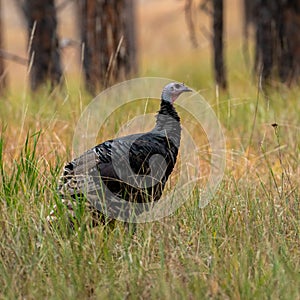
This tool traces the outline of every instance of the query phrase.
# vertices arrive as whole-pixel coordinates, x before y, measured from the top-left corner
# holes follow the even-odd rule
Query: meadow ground
[[[0,299],[63,299],[89,298],[96,299],[144,298],[157,299],[300,299],[300,201],[299,197],[300,155],[300,91],[298,87],[288,88],[274,82],[267,96],[258,92],[256,80],[251,77],[250,66],[245,64],[239,43],[232,42],[227,52],[227,63],[229,74],[229,92],[217,95],[213,82],[208,48],[186,51],[182,48],[172,55],[168,52],[160,54],[152,64],[151,55],[142,59],[142,75],[166,77],[185,82],[192,87],[199,90],[212,107],[221,122],[226,139],[226,167],[224,177],[216,194],[206,207],[199,209],[198,205],[201,186],[196,188],[191,198],[173,214],[159,221],[138,225],[134,235],[128,234],[121,223],[116,223],[115,227],[101,226],[91,229],[84,226],[71,235],[65,230],[51,232],[42,229],[52,204],[57,200],[56,185],[64,163],[72,158],[72,139],[77,122],[82,112],[91,99],[84,91],[75,74],[66,78],[66,88],[48,95],[44,90],[33,96],[23,87],[12,89],[0,101],[1,130],[0,147]],[[99,141],[115,135],[122,124],[145,111],[145,106],[141,105],[133,108],[129,106],[109,120],[102,129]],[[154,113],[158,107],[154,104],[146,109]],[[200,144],[200,159],[207,156]],[[83,223],[91,221],[86,214]],[[199,142],[208,143],[199,136]],[[63,210],[60,219],[64,220]],[[169,183],[168,190],[173,188]]]

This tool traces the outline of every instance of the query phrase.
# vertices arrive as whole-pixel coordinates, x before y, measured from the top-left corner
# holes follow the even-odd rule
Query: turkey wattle
[[[137,215],[148,209],[147,204],[152,203],[160,199],[165,185],[175,165],[180,144],[181,132],[180,119],[173,105],[180,94],[193,91],[183,84],[174,82],[164,86],[161,96],[161,106],[156,118],[156,125],[152,130],[146,133],[135,134],[106,141],[92,148],[66,165],[59,183],[59,191],[62,201],[67,207],[72,217],[76,218],[75,214],[76,206],[82,197],[85,203],[93,212],[94,216],[103,217],[103,213],[112,218],[129,218],[132,213],[131,203],[142,203],[143,209],[135,209],[135,214]],[[54,209],[47,218],[51,221],[56,218]]]

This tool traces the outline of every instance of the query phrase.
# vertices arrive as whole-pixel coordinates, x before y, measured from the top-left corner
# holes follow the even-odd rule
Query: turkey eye
[[[178,89],[180,88],[180,84],[175,84],[175,88]]]

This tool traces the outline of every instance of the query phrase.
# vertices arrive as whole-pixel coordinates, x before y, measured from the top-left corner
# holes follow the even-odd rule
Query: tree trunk
[[[0,55],[0,92],[1,96],[3,94],[6,87],[6,75],[4,62],[2,57]],[[3,35],[2,37],[3,30],[2,13],[2,1],[0,0],[0,49],[3,49]]]
[[[274,50],[276,45],[275,38],[276,36],[274,32],[275,27],[275,23],[273,22],[275,9],[270,2],[274,0],[263,1],[265,0],[258,0],[255,9],[256,36],[256,69],[262,77],[264,84],[268,80],[272,72],[274,61]]]
[[[125,13],[123,17],[123,25],[125,29],[125,37],[127,44],[128,51],[127,73],[130,74],[136,74],[138,70],[137,63],[137,47],[136,26],[136,15],[135,17],[136,7],[135,5],[136,1],[134,0],[125,0],[126,8]]]
[[[79,7],[80,31],[83,55],[82,54],[85,78],[87,90],[93,94],[100,90],[118,81],[123,80],[136,71],[137,67],[136,60],[136,45],[135,22],[135,9],[134,0],[79,0]]]
[[[289,84],[295,81],[299,82],[300,70],[300,34],[299,36],[300,28],[300,1],[296,0],[290,0],[282,6],[280,10],[281,12],[280,16],[278,19],[278,33],[280,45],[281,50],[279,58],[279,74],[281,81]]]
[[[244,17],[243,24],[243,54],[245,59],[246,67],[250,67],[250,62],[249,43],[249,30],[251,25],[253,25],[253,13],[252,15],[253,9],[254,4],[255,6],[255,1],[251,0],[243,0],[243,19]]]
[[[288,84],[299,79],[300,71],[300,39],[299,35],[300,27],[300,4],[299,0],[256,0],[252,13],[253,24],[256,29],[256,45],[255,70],[262,74],[263,83],[268,83],[270,78],[279,78],[280,81]]]
[[[28,33],[29,55],[30,64],[29,67],[31,89],[35,90],[43,84],[50,82],[52,88],[60,82],[62,75],[59,47],[59,41],[56,29],[57,29],[57,23],[55,5],[54,0],[26,0],[25,7],[25,12],[28,25]]]
[[[225,72],[224,62],[223,43],[223,0],[213,0],[213,31],[214,33],[213,38],[214,60],[215,80],[218,85],[223,89],[227,89],[227,82]]]

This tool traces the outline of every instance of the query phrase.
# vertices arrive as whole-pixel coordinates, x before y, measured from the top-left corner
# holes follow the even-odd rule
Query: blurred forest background
[[[52,87],[71,78],[84,78],[87,90],[94,93],[114,83],[131,77],[148,75],[161,76],[171,76],[168,72],[178,60],[186,60],[187,64],[192,63],[193,67],[201,68],[203,60],[211,49],[210,55],[216,83],[223,89],[227,89],[226,48],[238,45],[244,58],[245,67],[253,70],[255,74],[261,74],[264,81],[277,80],[289,85],[297,80],[299,76],[300,48],[299,32],[300,28],[300,3],[296,0],[263,1],[237,0],[230,1],[216,0],[202,0],[129,1],[42,0],[17,0],[1,2],[1,27],[0,56],[1,90],[7,86],[16,87],[26,84],[29,78],[31,89],[34,90],[45,83],[50,83]],[[166,74],[156,74],[155,69],[160,69],[165,64]],[[189,80],[182,73],[183,80]]]

